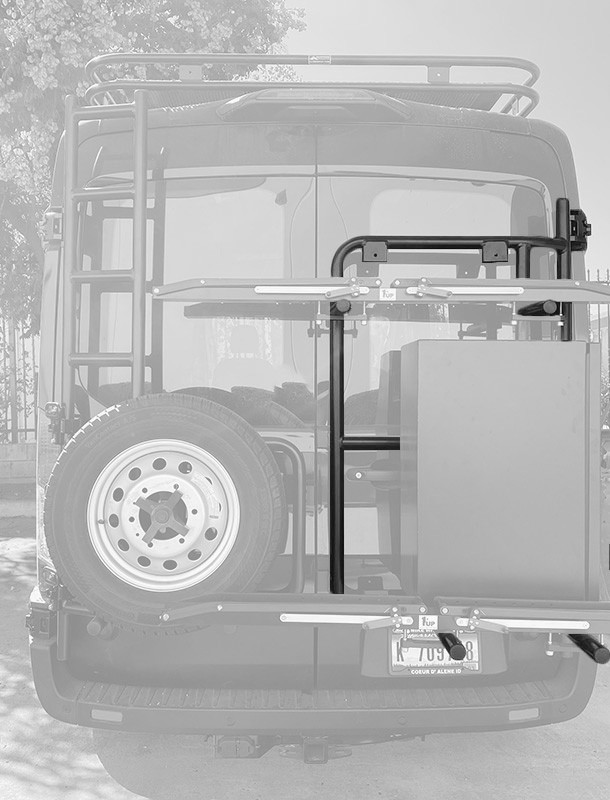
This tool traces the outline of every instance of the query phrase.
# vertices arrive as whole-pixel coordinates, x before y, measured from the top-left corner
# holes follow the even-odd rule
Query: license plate
[[[425,676],[452,675],[467,675],[480,671],[479,639],[477,633],[461,634],[459,637],[466,649],[466,658],[462,661],[457,661],[451,658],[446,650],[434,634],[415,631],[409,631],[402,630],[392,632],[390,639],[390,669],[393,674],[402,673]]]

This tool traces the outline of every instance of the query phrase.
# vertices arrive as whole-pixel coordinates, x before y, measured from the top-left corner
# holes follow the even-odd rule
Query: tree
[[[49,197],[52,163],[58,138],[63,126],[64,95],[71,93],[84,94],[85,86],[84,66],[90,58],[107,51],[160,52],[223,52],[266,53],[279,45],[289,30],[303,28],[302,12],[285,8],[285,0],[91,0],[0,0],[0,117],[0,313],[36,325],[42,254],[38,228]],[[239,78],[239,72],[216,68],[213,77]]]

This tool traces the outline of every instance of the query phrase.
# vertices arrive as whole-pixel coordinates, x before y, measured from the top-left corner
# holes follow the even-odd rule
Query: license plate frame
[[[389,670],[392,675],[434,676],[455,675],[475,675],[481,673],[481,656],[480,637],[478,632],[458,633],[459,637],[467,649],[467,655],[465,661],[456,661],[451,658],[436,635],[430,632],[400,628],[392,630],[389,640]],[[408,647],[404,647],[404,642],[408,642]]]

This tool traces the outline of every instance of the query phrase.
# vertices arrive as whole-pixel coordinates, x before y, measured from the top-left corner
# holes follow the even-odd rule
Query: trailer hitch
[[[328,736],[311,736],[309,737],[303,737],[302,743],[298,744],[290,744],[285,746],[280,749],[280,756],[288,758],[301,759],[307,764],[325,764],[330,760],[352,756],[352,749],[343,745],[329,742]]]

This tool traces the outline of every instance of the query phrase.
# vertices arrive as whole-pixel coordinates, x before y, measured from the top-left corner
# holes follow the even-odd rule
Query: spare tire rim
[[[158,592],[180,591],[202,582],[219,569],[235,545],[240,521],[240,504],[236,487],[228,471],[217,458],[205,450],[188,442],[163,439],[139,443],[124,450],[105,466],[93,486],[88,503],[87,516],[89,536],[96,554],[107,569],[124,583],[136,588]]]

